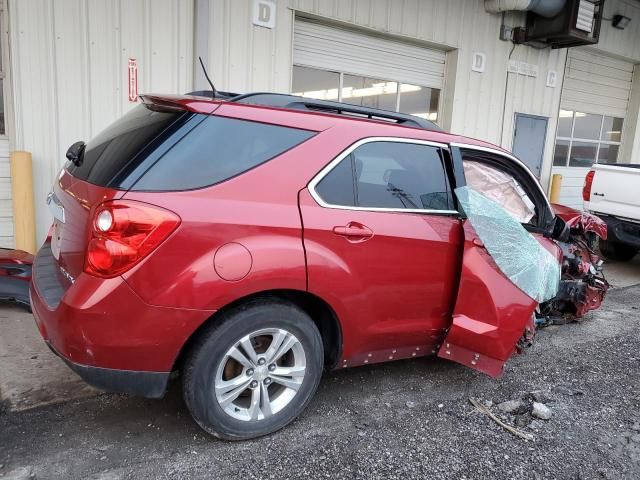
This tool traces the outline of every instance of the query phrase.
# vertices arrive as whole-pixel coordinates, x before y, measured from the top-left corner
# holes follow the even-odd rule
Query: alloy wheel
[[[215,384],[215,396],[218,403],[225,413],[236,419],[246,421],[257,421],[265,419],[277,413],[287,406],[295,396],[303,383],[306,371],[306,358],[303,346],[295,335],[283,329],[276,328],[258,330],[241,338],[226,352],[216,371]]]

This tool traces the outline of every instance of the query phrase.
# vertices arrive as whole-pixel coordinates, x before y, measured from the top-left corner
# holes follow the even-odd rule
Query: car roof
[[[363,108],[338,102],[319,101],[285,94],[260,93],[218,98],[211,98],[199,95],[140,94],[143,103],[173,109],[178,109],[205,114],[215,113],[233,117],[235,111],[241,116],[266,123],[283,124],[304,129],[319,131],[339,126],[347,126],[363,128],[363,136],[396,136],[402,138],[412,138],[446,144],[466,145],[494,150],[511,155],[508,151],[491,143],[445,131],[432,122],[414,116],[368,108]],[[308,108],[316,105],[326,105],[326,109]]]

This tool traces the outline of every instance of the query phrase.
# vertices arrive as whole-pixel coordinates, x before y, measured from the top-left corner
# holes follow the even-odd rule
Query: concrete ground
[[[2,365],[0,372],[0,403],[8,410],[18,411],[71,399],[84,398],[96,395],[98,391],[87,385],[46,347],[39,334],[32,315],[23,308],[11,305],[0,305],[0,361]]]
[[[639,256],[631,263],[610,263],[604,268],[613,287],[602,308],[580,323],[540,330],[535,345],[524,354],[513,358],[501,380],[495,381],[450,362],[434,359],[395,362],[326,374],[312,406],[290,427],[266,438],[234,445],[209,438],[191,421],[180,397],[179,385],[173,385],[165,399],[156,401],[111,394],[97,395],[44,346],[30,314],[12,306],[0,306],[0,478],[227,478],[243,475],[249,478],[333,477],[338,478],[408,477],[439,478],[640,478],[640,401],[636,393],[640,380],[640,284],[640,265]],[[490,410],[535,437],[529,442],[516,437],[470,406],[469,396],[493,403]],[[554,413],[550,421],[535,419],[530,415],[531,393],[537,390]],[[515,414],[503,414],[495,405],[517,397],[525,405]]]
[[[623,262],[607,260],[604,267],[605,274],[612,287],[624,287],[634,285],[640,283],[640,254],[638,254],[631,261]]]

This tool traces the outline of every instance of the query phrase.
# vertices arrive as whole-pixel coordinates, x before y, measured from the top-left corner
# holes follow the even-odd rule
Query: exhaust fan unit
[[[514,31],[513,41],[517,43],[540,47],[549,46],[553,48],[565,48],[598,43],[601,23],[604,0],[566,0],[563,8],[555,16],[549,17],[540,15],[532,11],[527,11],[526,27],[517,27]]]

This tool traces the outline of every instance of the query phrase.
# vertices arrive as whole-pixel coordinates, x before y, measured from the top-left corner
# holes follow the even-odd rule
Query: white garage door
[[[387,37],[299,18],[295,20],[292,84],[292,93],[302,96],[326,100],[336,100],[351,104],[411,114],[437,122],[441,90],[444,84],[445,55],[444,51],[401,41]]]
[[[561,100],[561,108],[554,157],[553,173],[558,173],[563,176],[560,203],[582,209],[582,188],[585,176],[589,169],[589,165],[595,162],[604,163],[616,161],[621,140],[621,134],[631,92],[634,64],[588,50],[578,49],[569,49]]]
[[[569,49],[561,102],[562,109],[584,111],[588,113],[599,113],[624,118],[626,112],[631,89],[631,85],[634,66],[632,63],[616,59],[603,55],[578,49]]]
[[[445,52],[387,38],[364,34],[357,31],[327,25],[307,20],[296,19],[294,33],[294,64],[301,65],[377,78],[387,79],[439,89],[443,88],[444,78]]]

